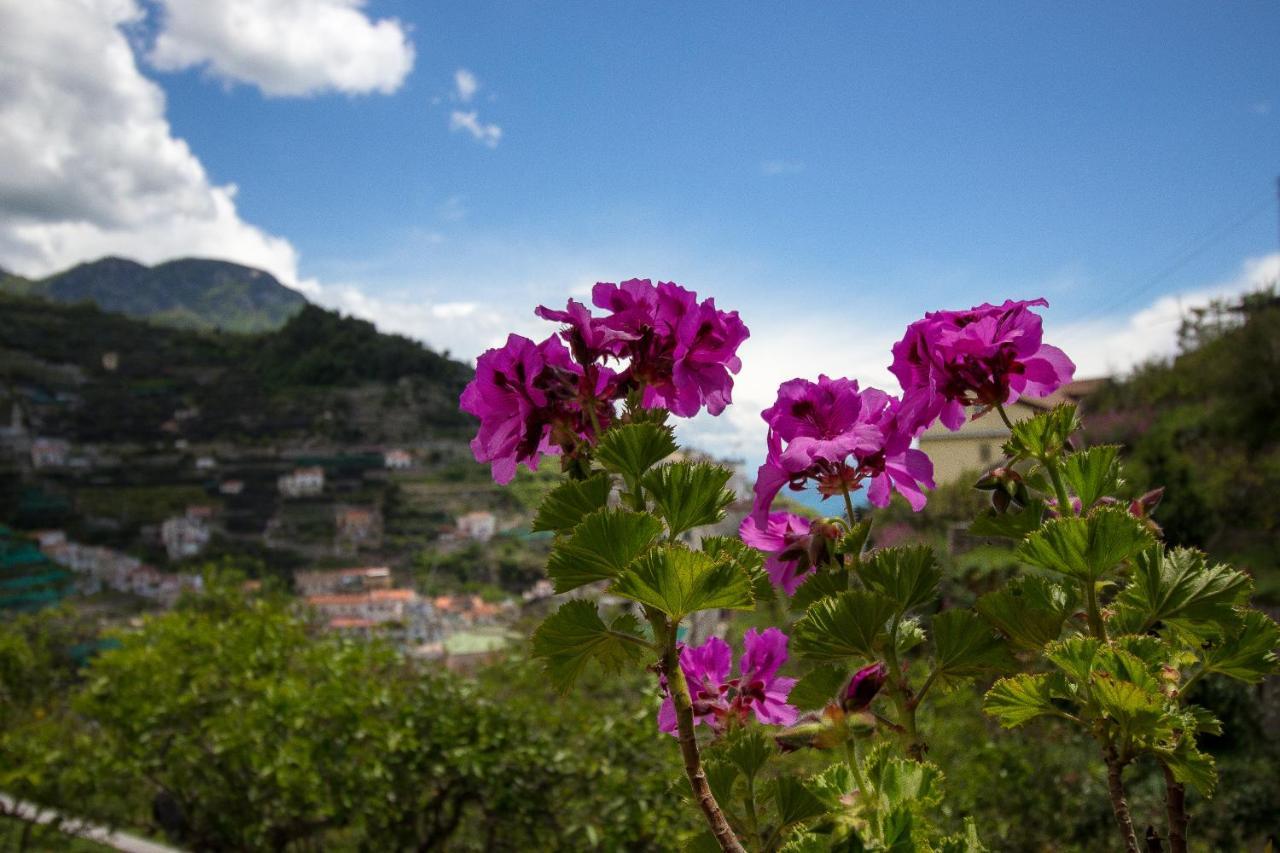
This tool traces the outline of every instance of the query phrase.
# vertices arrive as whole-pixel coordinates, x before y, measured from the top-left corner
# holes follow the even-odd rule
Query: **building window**
[[[979,457],[981,462],[985,464],[991,461],[993,457],[993,450],[992,445],[985,443],[979,444]]]

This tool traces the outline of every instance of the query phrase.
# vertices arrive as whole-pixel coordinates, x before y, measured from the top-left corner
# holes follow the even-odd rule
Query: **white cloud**
[[[466,103],[470,101],[480,87],[478,80],[472,72],[464,68],[458,68],[454,75],[455,83],[456,96],[462,103]]]
[[[1273,105],[1271,101],[1267,100],[1253,102],[1250,105],[1250,111],[1256,115],[1261,116],[1268,116],[1272,111]]]
[[[148,59],[161,71],[202,67],[222,81],[255,85],[268,96],[303,96],[331,90],[357,95],[372,92],[391,93],[400,87],[414,64],[414,50],[404,26],[396,19],[371,20],[362,10],[366,0],[155,0],[162,9],[159,31]]]
[[[773,159],[762,161],[760,165],[760,170],[763,175],[768,176],[776,176],[793,174],[797,174],[803,171],[805,167],[803,162]]]
[[[0,264],[21,274],[42,275],[110,252],[150,263],[184,255],[216,256],[263,268],[290,284],[297,279],[297,254],[288,242],[241,220],[235,207],[235,185],[214,185],[186,142],[174,136],[165,116],[165,95],[139,72],[132,50],[120,28],[140,21],[143,12],[134,0],[43,0],[39,3],[0,3],[0,151]]]
[[[460,195],[451,195],[437,206],[437,214],[440,219],[447,222],[457,222],[466,218],[468,211],[465,204],[465,198]]]
[[[502,130],[498,125],[490,123],[486,124],[479,120],[477,111],[469,111],[453,110],[450,116],[450,130],[455,132],[459,130],[464,130],[471,135],[474,139],[490,148],[496,148],[502,136]]]

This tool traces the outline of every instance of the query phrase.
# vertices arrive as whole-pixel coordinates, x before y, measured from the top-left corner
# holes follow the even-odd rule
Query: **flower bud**
[[[842,708],[847,712],[861,711],[867,708],[878,693],[887,679],[887,668],[883,662],[878,661],[858,670],[853,676],[845,690],[842,699]]]

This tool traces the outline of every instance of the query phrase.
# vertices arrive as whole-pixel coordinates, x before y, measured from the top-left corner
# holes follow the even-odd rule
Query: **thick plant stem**
[[[1097,598],[1096,583],[1092,580],[1086,578],[1083,582],[1086,597],[1087,617],[1090,631],[1098,640],[1107,641],[1105,624],[1102,618]]]
[[[916,725],[916,704],[906,677],[902,673],[896,654],[898,623],[896,618],[892,625],[889,638],[884,650],[887,672],[887,682],[888,692],[896,710],[898,723],[905,752],[913,761],[922,762],[927,747],[919,737]]]
[[[1185,786],[1176,780],[1170,768],[1162,762],[1162,769],[1165,777],[1166,795],[1166,807],[1168,823],[1168,837],[1171,853],[1187,853],[1189,815],[1186,809],[1185,798]]]
[[[1125,839],[1126,853],[1139,853],[1138,843],[1128,806],[1122,779],[1123,765],[1114,746],[1109,744],[1104,749],[1104,756],[1108,772],[1109,791],[1114,813],[1121,832]]]
[[[683,671],[679,666],[675,638],[675,625],[664,625],[666,629],[662,653],[662,671],[665,676],[676,714],[678,738],[686,774],[696,801],[707,821],[713,835],[723,851],[735,853],[746,853],[726,819],[709,786],[701,761],[695,734],[691,697]]]

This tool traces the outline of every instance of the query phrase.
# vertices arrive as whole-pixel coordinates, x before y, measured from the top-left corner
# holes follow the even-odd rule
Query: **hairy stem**
[[[1161,764],[1165,780],[1167,817],[1168,823],[1168,837],[1171,853],[1187,853],[1189,815],[1186,809],[1185,798],[1185,786],[1176,780],[1170,767],[1162,762]]]
[[[661,666],[672,698],[676,714],[678,737],[686,775],[690,783],[694,798],[705,817],[713,835],[722,850],[734,853],[746,853],[725,817],[710,788],[702,765],[695,733],[691,698],[687,682],[679,665],[676,644],[676,625],[659,616],[654,621],[655,633],[664,638]]]
[[[897,722],[901,728],[900,732],[907,755],[917,762],[922,761],[927,746],[919,737],[916,724],[916,704],[913,699],[908,681],[903,674],[897,658],[896,646],[899,623],[896,617],[892,624],[885,650],[888,692],[897,712]]]
[[[860,761],[857,748],[857,743],[855,737],[848,737],[845,742],[845,758],[858,789],[860,796],[865,797],[868,793],[868,788],[861,770]]]
[[[1122,778],[1124,766],[1113,744],[1108,744],[1104,749],[1104,756],[1108,772],[1108,786],[1114,813],[1125,842],[1126,853],[1139,853],[1138,842],[1130,814]]]
[[[1010,430],[1012,432],[1014,428],[1013,424],[1002,404],[997,404],[995,408],[1004,423]]]
[[[1092,580],[1086,578],[1083,582],[1086,600],[1088,625],[1092,634],[1097,638],[1105,642],[1107,638],[1105,624],[1102,619],[1097,597],[1096,583]]]

